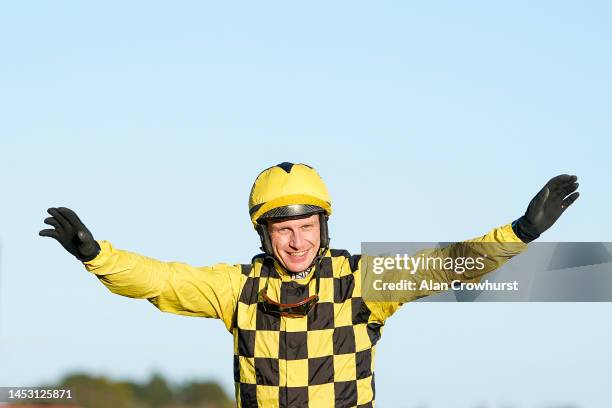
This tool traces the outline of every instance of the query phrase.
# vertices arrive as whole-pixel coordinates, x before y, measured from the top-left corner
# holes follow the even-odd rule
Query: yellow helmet
[[[321,249],[329,248],[329,239],[327,221],[332,212],[331,201],[326,185],[316,171],[308,165],[284,162],[267,169],[260,173],[253,184],[249,198],[249,211],[252,223],[259,234],[262,244],[262,250],[268,254],[273,255],[270,239],[266,226],[262,222],[268,219],[277,219],[319,213],[321,236]]]
[[[267,169],[260,173],[253,184],[249,198],[249,212],[253,226],[257,229],[258,221],[271,218],[278,218],[324,212],[327,216],[331,215],[331,200],[326,185],[316,171],[308,165],[284,162]]]

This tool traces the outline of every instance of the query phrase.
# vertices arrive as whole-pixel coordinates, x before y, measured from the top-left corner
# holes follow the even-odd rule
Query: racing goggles
[[[258,294],[258,303],[263,310],[265,312],[275,316],[290,317],[301,317],[306,316],[318,301],[319,297],[317,294],[310,296],[297,303],[290,303],[286,304],[277,302],[268,297],[267,292],[267,284]]]
[[[280,303],[270,298],[267,294],[268,281],[269,277],[266,281],[264,286],[258,293],[258,306],[265,312],[275,316],[290,317],[302,317],[306,316],[319,300],[320,272],[319,274],[320,264],[322,258],[319,254],[314,261],[314,271],[316,278],[315,294],[304,299],[296,303]]]

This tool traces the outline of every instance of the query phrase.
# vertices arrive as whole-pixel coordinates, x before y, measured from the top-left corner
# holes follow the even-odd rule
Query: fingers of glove
[[[55,239],[59,241],[59,232],[54,229],[44,229],[39,232],[39,236],[48,237],[54,238]]]
[[[569,193],[574,184],[577,184],[577,176],[573,175],[561,175],[551,179],[549,188],[554,191],[557,192],[557,191],[562,192],[569,191],[565,194],[569,194]]]
[[[562,200],[565,196],[564,192],[566,184],[573,182],[572,180],[572,176],[566,174],[562,174],[553,178],[545,185],[549,188],[551,196],[555,201]]]
[[[560,203],[565,197],[573,192],[577,189],[579,184],[576,182],[577,178],[576,176],[571,176],[568,178],[557,182],[553,185],[551,193],[551,200],[555,202],[555,204]]]
[[[566,209],[573,203],[577,200],[580,194],[579,192],[574,192],[566,198],[563,201],[561,205],[561,209],[564,210]]]
[[[576,177],[566,174],[561,174],[550,179],[546,185],[547,186],[552,190],[553,189],[559,185],[569,181],[572,177]]]
[[[571,194],[576,191],[579,185],[578,183],[575,183],[571,185],[564,189],[564,196],[570,195]]]
[[[566,195],[568,195],[575,191],[578,188],[579,184],[578,182],[574,181],[568,183],[563,186],[563,193]]]
[[[552,198],[551,196],[551,204],[557,207],[563,207],[563,204],[568,196],[569,195],[573,194],[577,188],[577,186],[575,187],[569,187],[560,191],[556,192]]]
[[[44,222],[45,224],[53,226],[56,230],[61,229],[63,229],[62,228],[58,221],[53,217],[49,217],[44,220]]]
[[[64,207],[60,207],[57,209],[71,225],[77,228],[82,227],[84,227],[84,225],[80,219],[74,211],[68,208]]]
[[[67,230],[71,228],[71,226],[68,220],[59,212],[57,208],[49,208],[47,212],[51,215],[58,221],[62,228]]]

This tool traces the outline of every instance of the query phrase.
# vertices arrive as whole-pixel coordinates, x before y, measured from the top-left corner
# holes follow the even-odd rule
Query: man
[[[108,241],[96,241],[74,212],[66,208],[51,208],[44,222],[54,228],[41,231],[40,235],[54,238],[76,257],[113,292],[128,297],[147,299],[162,311],[192,316],[220,318],[234,337],[234,371],[237,405],[243,407],[369,407],[374,405],[374,350],[385,322],[403,302],[372,302],[362,298],[363,258],[342,250],[330,249],[327,222],[331,212],[331,201],[326,186],[315,170],[306,165],[285,162],[264,170],[256,179],[249,197],[249,211],[253,225],[260,237],[263,253],[254,257],[249,265],[220,264],[198,268],[180,263],[159,261],[115,248]],[[578,196],[576,176],[560,175],[550,180],[531,202],[524,216],[512,223],[492,230],[484,236],[440,249],[440,254],[457,258],[484,242],[495,242],[497,250],[489,254],[485,267],[475,275],[457,275],[438,270],[419,269],[418,277],[441,281],[478,279],[526,249],[526,245],[551,226]],[[434,292],[415,293],[414,299]]]

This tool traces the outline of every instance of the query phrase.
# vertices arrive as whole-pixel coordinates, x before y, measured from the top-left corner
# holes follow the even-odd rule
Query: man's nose
[[[299,230],[292,232],[292,235],[290,245],[294,248],[299,249],[303,243],[303,239],[302,235]]]

